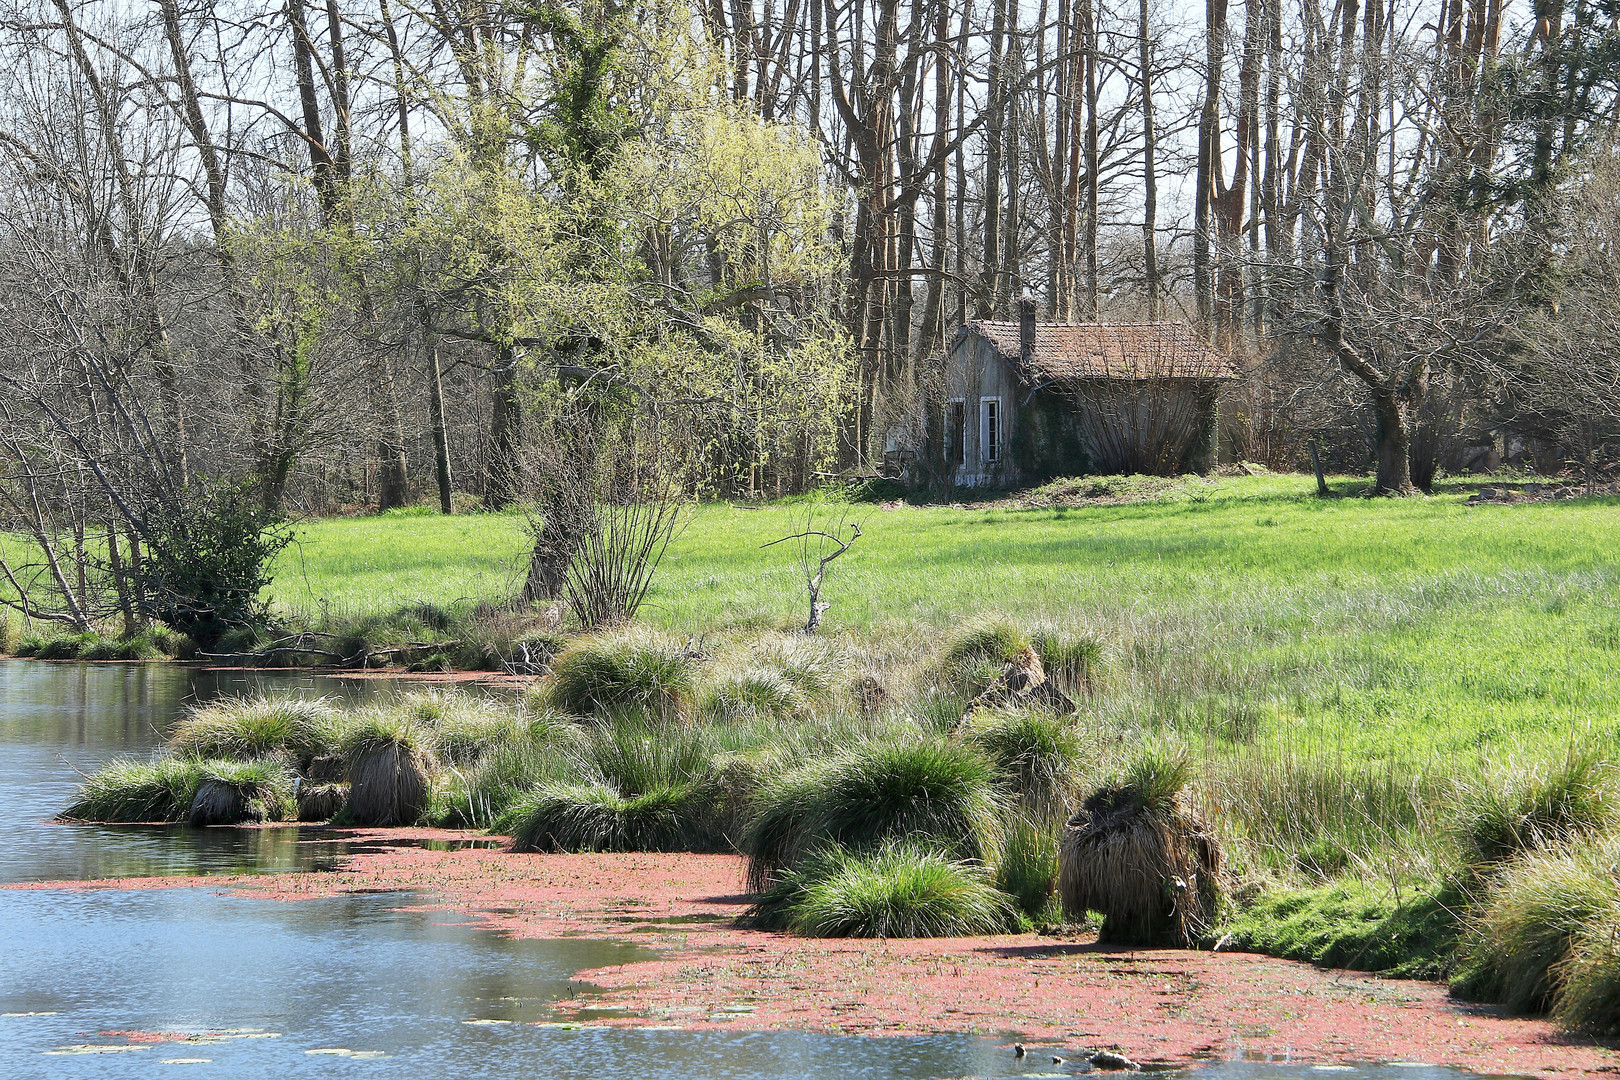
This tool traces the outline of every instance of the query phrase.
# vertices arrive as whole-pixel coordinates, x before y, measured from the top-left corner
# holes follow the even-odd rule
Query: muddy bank
[[[1033,935],[921,940],[817,940],[739,929],[734,922],[746,905],[740,857],[681,854],[529,855],[457,844],[487,837],[419,829],[348,832],[364,848],[334,871],[245,878],[166,878],[22,887],[141,888],[207,884],[226,891],[288,899],[383,890],[414,890],[444,908],[468,913],[485,926],[517,936],[615,938],[656,947],[657,959],[578,973],[594,992],[557,1003],[559,1018],[599,1023],[733,1029],[793,1029],[878,1035],[959,1032],[1116,1049],[1141,1062],[1188,1063],[1202,1058],[1259,1055],[1314,1062],[1420,1061],[1486,1072],[1546,1075],[1620,1071],[1620,1052],[1563,1035],[1545,1020],[1516,1018],[1453,1001],[1439,984],[1380,979],[1250,955],[1101,948],[1088,938],[1064,940]]]

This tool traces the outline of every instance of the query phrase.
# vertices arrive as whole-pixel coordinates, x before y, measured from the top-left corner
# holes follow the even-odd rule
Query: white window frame
[[[1003,437],[1005,421],[1001,397],[997,396],[980,397],[979,404],[979,446],[981,462],[987,465],[998,463],[1001,458],[1001,444]],[[994,433],[991,429],[992,405],[994,414]]]

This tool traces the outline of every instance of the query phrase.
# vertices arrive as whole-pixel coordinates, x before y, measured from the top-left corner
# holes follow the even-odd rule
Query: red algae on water
[[[1419,1061],[1485,1072],[1542,1075],[1620,1071],[1620,1055],[1608,1046],[1564,1035],[1546,1020],[1502,1016],[1498,1010],[1454,1002],[1441,984],[1383,979],[1246,954],[1126,949],[1031,934],[949,939],[811,939],[739,928],[737,919],[749,901],[743,890],[743,860],[735,856],[680,854],[523,855],[489,848],[453,848],[475,834],[417,829],[350,831],[348,838],[370,848],[329,873],[57,883],[27,887],[134,888],[205,884],[242,894],[292,900],[357,892],[409,890],[432,906],[468,914],[486,928],[517,936],[611,938],[651,946],[654,958],[576,975],[592,992],[556,1004],[558,1020],[700,1029],[791,1029],[874,1035],[959,1032],[1116,1050],[1137,1061],[1175,1063],[1249,1054],[1302,1062]]]

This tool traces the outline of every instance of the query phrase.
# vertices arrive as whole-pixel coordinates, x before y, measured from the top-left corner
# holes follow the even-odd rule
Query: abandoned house
[[[1179,322],[1121,323],[1036,323],[1033,301],[1022,302],[1020,322],[979,320],[963,325],[944,357],[946,395],[934,454],[942,454],[945,478],[956,486],[1021,486],[1067,475],[1133,473],[1168,475],[1205,470],[1213,463],[1220,387],[1239,376],[1231,361]]]

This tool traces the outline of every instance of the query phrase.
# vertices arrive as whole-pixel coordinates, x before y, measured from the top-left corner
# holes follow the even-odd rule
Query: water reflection
[[[57,825],[49,820],[71,802],[82,777],[117,755],[156,753],[184,705],[224,695],[271,693],[331,698],[352,704],[421,684],[400,680],[340,678],[305,672],[206,671],[167,665],[109,664],[59,664],[0,660],[0,883],[318,869],[341,850],[299,842],[310,838],[310,830],[193,830],[180,827]]]
[[[405,1078],[542,1076],[559,1080],[628,1076],[641,1080],[742,1080],[1074,1075],[1086,1068],[1077,1055],[1057,1066],[1046,1052],[1015,1060],[1004,1043],[960,1034],[885,1040],[789,1032],[687,1031],[555,1025],[549,1005],[577,991],[571,980],[579,970],[631,962],[647,954],[635,946],[579,939],[519,941],[485,931],[401,895],[362,895],[286,903],[178,888],[155,890],[0,889],[0,1014],[0,1077],[119,1078],[173,1071],[200,1077],[372,1075]],[[0,882],[318,868],[355,849],[342,833],[306,828],[250,830],[55,825],[48,819],[70,801],[80,776],[117,754],[155,751],[184,703],[226,693],[285,692],[356,700],[400,689],[387,683],[330,679],[303,673],[196,672],[168,666],[67,665],[0,660]],[[1200,1068],[1196,1080],[1322,1080],[1311,1067],[1229,1062]],[[1359,1067],[1343,1074],[1355,1080],[1460,1080],[1455,1069]]]

